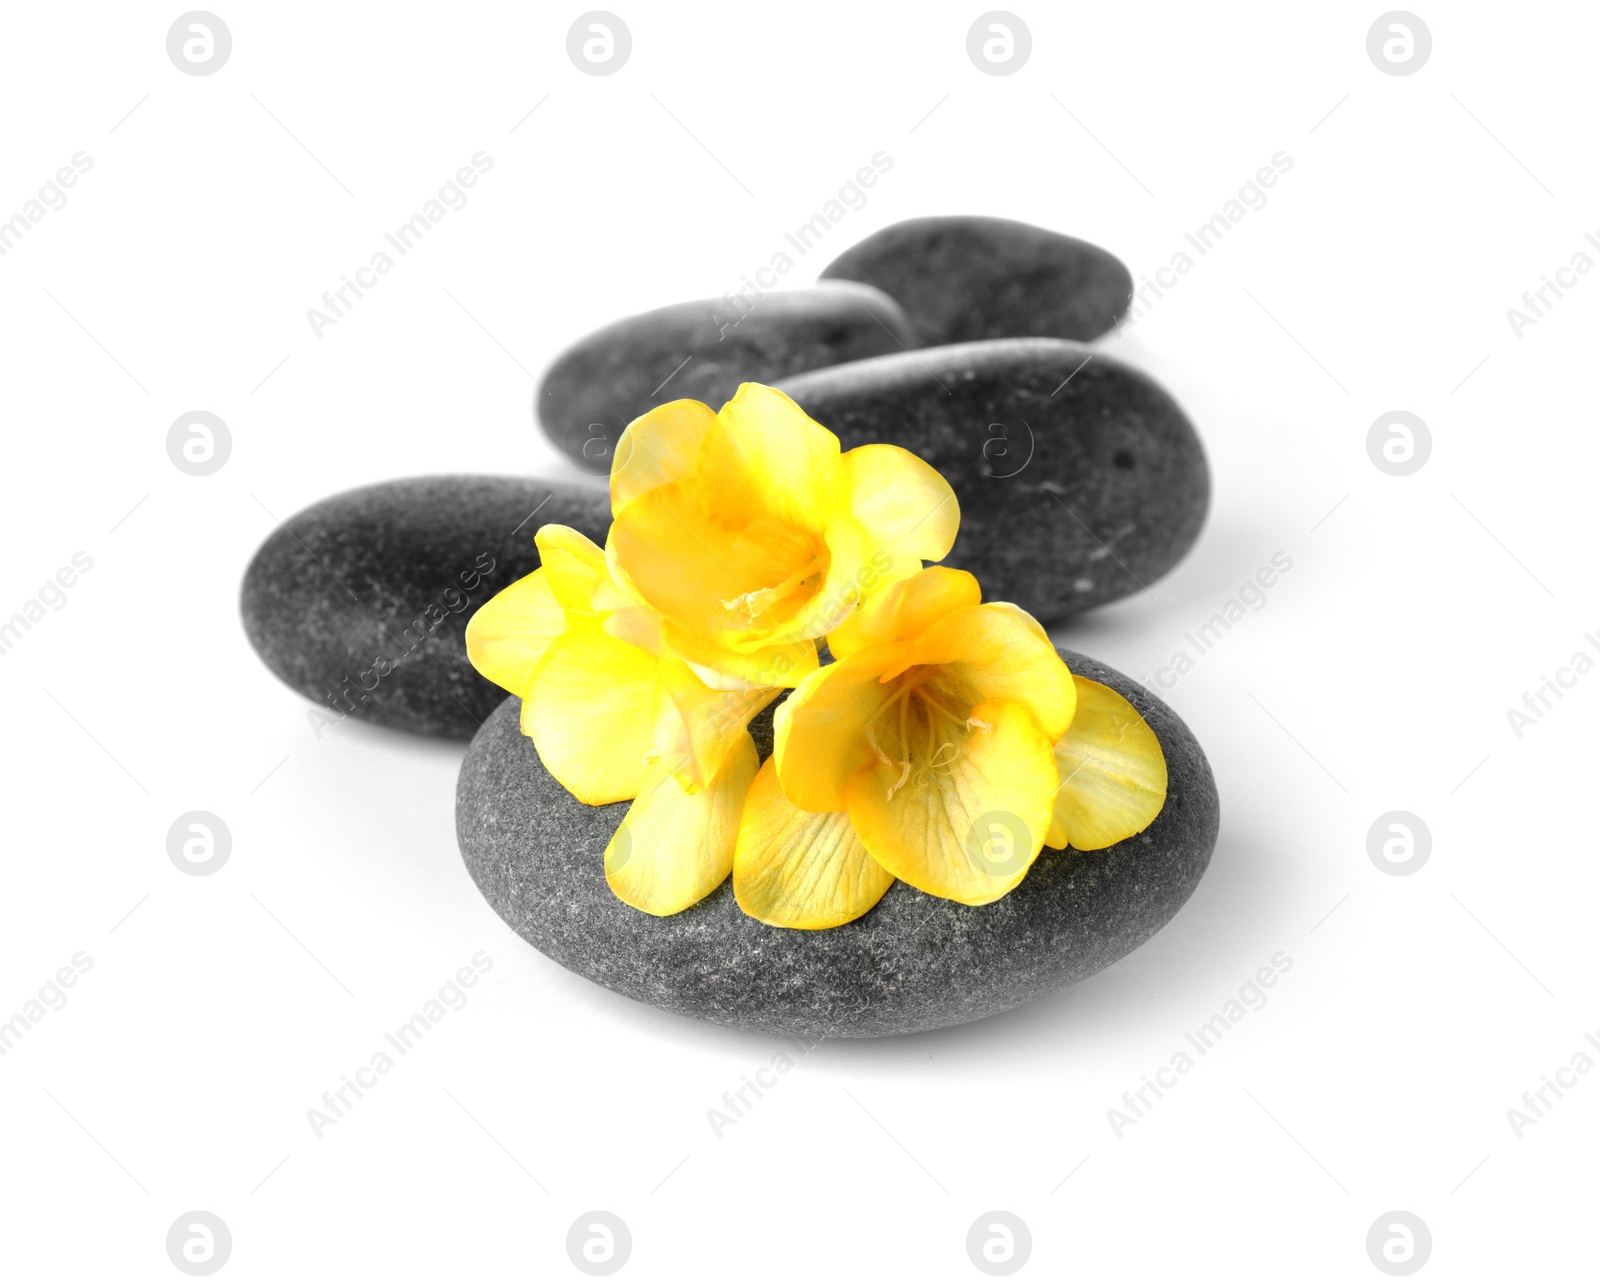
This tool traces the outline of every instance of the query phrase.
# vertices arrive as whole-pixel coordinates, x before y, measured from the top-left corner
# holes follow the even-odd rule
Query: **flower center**
[[[804,590],[808,596],[816,588],[807,584],[823,575],[821,557],[813,557],[810,562],[773,587],[747,592],[721,603],[728,612],[742,613],[748,622],[753,623],[756,619],[769,613],[781,602],[798,591]]]
[[[907,671],[891,694],[876,708],[867,729],[869,742],[881,763],[901,768],[898,779],[888,788],[886,800],[909,783],[920,783],[948,773],[958,756],[960,739],[973,728],[986,729],[990,726],[969,715],[975,703],[962,695],[939,666],[922,664]]]

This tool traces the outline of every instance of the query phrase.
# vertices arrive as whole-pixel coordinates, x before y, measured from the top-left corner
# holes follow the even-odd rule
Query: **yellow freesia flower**
[[[719,412],[691,399],[666,404],[633,421],[618,444],[610,486],[614,521],[606,548],[612,578],[644,607],[620,614],[614,632],[637,643],[654,637],[690,665],[706,684],[719,688],[791,686],[817,667],[814,640],[832,632],[879,585],[906,577],[950,552],[959,522],[959,504],[942,476],[910,452],[884,443],[842,452],[839,440],[778,390],[747,382]]]
[[[837,662],[808,674],[775,715],[775,754],[754,778],[740,825],[733,868],[735,896],[746,913],[774,925],[815,930],[843,924],[868,912],[897,877],[930,894],[974,905],[996,901],[1021,881],[1043,845],[1102,848],[1148,827],[1165,801],[1166,769],[1159,743],[1131,705],[1107,687],[1071,675],[1038,622],[1013,604],[983,604],[976,579],[956,569],[930,568],[884,589],[828,637]]]
[[[554,778],[587,805],[635,801],[606,852],[607,881],[622,900],[646,912],[666,916],[698,902],[728,876],[740,811],[758,762],[747,722],[781,691],[775,688],[713,689],[658,641],[654,650],[638,606],[609,576],[604,551],[572,528],[548,524],[535,535],[543,566],[498,594],[471,618],[466,633],[468,657],[483,675],[522,698],[521,725]],[[621,617],[631,622],[630,639],[622,639],[611,629]]]

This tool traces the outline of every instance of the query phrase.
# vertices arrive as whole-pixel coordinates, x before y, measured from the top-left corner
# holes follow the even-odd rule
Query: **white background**
[[[1381,75],[1364,47],[1380,4],[1025,5],[1034,53],[1014,76],[980,75],[964,45],[982,4],[622,5],[634,52],[616,75],[580,75],[564,45],[580,6],[217,4],[235,43],[216,75],[180,75],[164,47],[180,5],[11,6],[0,43],[1,220],[82,149],[94,168],[0,263],[6,499],[0,514],[0,618],[20,609],[76,550],[94,567],[0,663],[9,830],[0,934],[0,1014],[10,1014],[79,950],[94,967],[0,1062],[0,1273],[9,1284],[175,1283],[165,1231],[193,1208],[220,1215],[235,1243],[219,1283],[580,1283],[563,1245],[574,1217],[604,1208],[631,1228],[633,1282],[982,1281],[963,1248],[979,1213],[1014,1212],[1034,1236],[1019,1283],[1379,1283],[1364,1240],[1380,1213],[1412,1211],[1433,1231],[1432,1282],[1493,1284],[1591,1272],[1598,1070],[1517,1139],[1506,1114],[1600,1028],[1594,956],[1594,673],[1519,740],[1504,714],[1600,630],[1593,578],[1597,273],[1517,339],[1505,313],[1599,231],[1593,66],[1600,19],[1592,5],[1430,5],[1433,56],[1414,76]],[[1143,594],[1068,626],[1058,639],[1148,678],[1278,550],[1295,562],[1267,600],[1165,694],[1209,752],[1225,813],[1212,869],[1178,918],[1121,966],[1001,1018],[901,1040],[824,1043],[719,1140],[706,1112],[774,1056],[774,1040],[660,1014],[570,976],[516,939],[479,898],[456,853],[452,802],[461,749],[346,723],[315,738],[305,707],[254,659],[237,620],[239,574],[276,519],[355,484],[436,470],[570,474],[531,423],[532,376],[567,342],[621,314],[733,289],[880,149],[894,168],[785,283],[800,286],[857,238],[929,212],[1007,215],[1095,240],[1149,274],[1280,149],[1294,169],[1113,351],[1155,373],[1195,418],[1215,472],[1212,517],[1191,557]],[[319,1141],[305,1114],[478,950],[495,963],[469,1000]],[[1277,951],[1295,962],[1269,999],[1120,1140],[1106,1114]],[[318,340],[305,314],[480,149],[495,166],[421,246]],[[189,478],[166,458],[168,425],[197,407],[224,418],[235,446],[219,473]],[[196,808],[224,818],[235,848],[215,876],[181,875],[164,850],[170,822]],[[1367,459],[1367,428],[1393,408],[1423,417],[1435,446],[1420,472],[1390,478]],[[1394,808],[1426,820],[1434,852],[1415,876],[1385,875],[1367,857],[1368,826]]]

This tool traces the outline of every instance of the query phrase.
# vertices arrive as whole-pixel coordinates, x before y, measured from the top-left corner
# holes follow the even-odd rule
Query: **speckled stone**
[[[1185,414],[1165,391],[1142,372],[1081,345],[1056,340],[1020,339],[954,345],[846,364],[779,382],[811,416],[839,436],[846,450],[870,442],[892,442],[920,456],[948,479],[962,508],[959,537],[946,562],[973,572],[990,598],[1020,603],[1042,621],[1053,622],[1144,589],[1179,562],[1199,535],[1209,503],[1209,473],[1200,440]]]
[[[822,271],[822,279],[841,278],[875,285],[900,303],[925,343],[935,345],[972,340],[1033,336],[1088,341],[1113,328],[1128,308],[1133,284],[1129,271],[1114,255],[1090,243],[1013,220],[974,216],[922,217],[890,225],[849,249]]]
[[[752,301],[706,300],[677,304],[619,320],[579,340],[556,359],[542,377],[535,404],[538,419],[548,436],[582,469],[600,476],[609,474],[612,449],[629,422],[661,403],[691,397],[718,409],[746,381],[771,384],[782,376],[913,347],[917,342],[900,306],[875,288],[832,281],[808,290],[772,292]]]
[[[749,918],[737,907],[729,880],[699,904],[673,917],[655,918],[619,902],[605,883],[602,852],[629,805],[590,807],[577,802],[544,769],[530,740],[519,733],[519,701],[508,698],[474,739],[461,770],[457,794],[457,837],[468,869],[492,908],[525,940],[566,968],[624,996],[679,1014],[769,1033],[835,1037],[885,1036],[954,1025],[1002,1012],[1106,968],[1155,934],[1188,899],[1206,870],[1218,832],[1219,806],[1212,773],[1194,736],[1165,704],[1125,677],[1089,658],[1063,652],[1073,671],[1118,689],[1141,711],[1163,744],[1169,768],[1170,790],[1163,811],[1145,833],[1097,853],[1045,850],[1016,889],[993,905],[973,907],[933,898],[897,881],[874,909],[853,923],[825,931],[784,931]],[[752,732],[770,748],[770,718]]]
[[[367,486],[327,498],[298,513],[272,532],[254,556],[242,581],[241,612],[249,640],[273,674],[313,702],[390,728],[430,735],[469,739],[506,696],[503,690],[479,676],[465,657],[464,629],[473,612],[502,588],[540,566],[533,533],[545,522],[564,523],[602,542],[610,519],[607,493],[588,485],[491,476],[451,475],[403,479]]]

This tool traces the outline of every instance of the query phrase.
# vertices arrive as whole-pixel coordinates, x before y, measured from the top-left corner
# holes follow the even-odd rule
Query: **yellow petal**
[[[900,447],[886,444],[871,444],[854,449],[841,457],[849,490],[851,512],[870,534],[877,549],[907,553],[928,561],[943,560],[955,542],[960,519],[959,504],[947,480],[922,459]]]
[[[967,571],[935,566],[879,588],[858,611],[828,636],[828,644],[835,658],[841,660],[865,647],[887,642],[913,640],[955,609],[979,604],[982,596],[978,581]]]
[[[821,533],[829,514],[844,497],[839,440],[780,391],[758,384],[745,382],[721,409],[703,441],[696,469],[727,523],[743,525],[764,516],[815,533]]]
[[[751,719],[779,695],[779,688],[722,690],[709,688],[682,662],[663,658],[658,662],[656,695],[652,721],[654,748],[662,764],[686,792],[702,791],[715,777],[745,732]]]
[[[652,717],[656,687],[657,659],[607,633],[597,619],[579,617],[550,647],[534,676],[522,710],[522,730],[532,738],[547,769],[568,790],[585,804],[599,805],[635,797],[647,773],[646,757],[652,752]]]
[[[656,488],[692,475],[704,437],[717,417],[710,407],[689,398],[658,406],[632,422],[617,444],[610,481],[613,515],[641,495]]]
[[[775,760],[769,759],[757,774],[746,799],[735,852],[733,873],[735,898],[747,914],[770,925],[807,930],[825,929],[850,922],[870,911],[893,883],[894,877],[873,860],[855,834],[846,812],[812,813],[800,810],[786,798],[777,776]]]
[[[807,675],[774,714],[774,759],[785,793],[799,808],[814,812],[835,812],[846,808],[846,786],[853,775],[879,758],[875,747],[886,746],[894,731],[877,727],[879,707],[891,696],[877,677],[900,656],[894,645],[866,650],[848,660],[818,669]]]
[[[953,745],[933,768],[921,762],[902,781],[903,765],[875,764],[851,777],[846,793],[850,821],[875,860],[895,876],[932,895],[974,905],[992,903],[1020,883],[1045,840],[1058,778],[1050,743],[1022,703],[990,702],[973,709],[971,727],[958,733],[953,725],[926,732]],[[919,736],[914,730],[907,739],[915,746]]]
[[[1023,702],[1052,745],[1071,724],[1076,697],[1071,674],[1038,623],[1011,604],[986,604],[959,608],[945,615],[907,647],[907,665],[936,664],[953,686],[979,699]]]
[[[564,608],[585,612],[593,611],[593,599],[598,587],[609,580],[604,550],[575,529],[560,524],[546,524],[538,530],[535,537],[551,593]]]
[[[1061,782],[1046,843],[1056,849],[1100,850],[1143,831],[1157,818],[1165,802],[1168,783],[1167,767],[1159,741],[1137,710],[1122,696],[1107,686],[1076,676],[1077,711],[1065,736],[1055,746],[1054,755]]]
[[[704,791],[687,796],[667,769],[659,766],[651,773],[604,854],[607,883],[617,896],[632,907],[659,917],[685,910],[711,893],[731,873],[744,800],[757,770],[757,753],[749,734],[744,734],[718,775]]]
[[[553,641],[567,629],[565,614],[550,591],[543,567],[503,589],[483,606],[469,620],[465,635],[468,658],[477,671],[490,681],[521,697],[527,694],[535,670]]]

